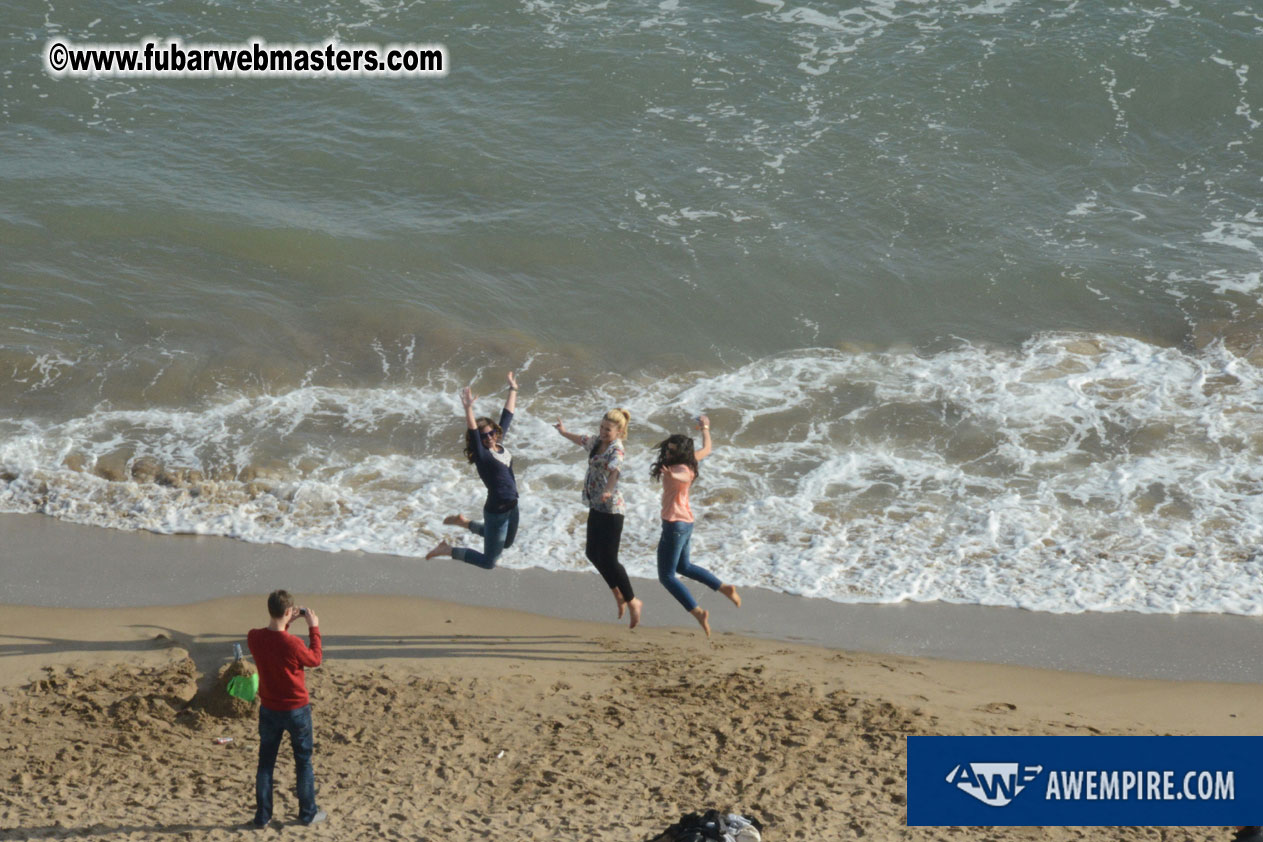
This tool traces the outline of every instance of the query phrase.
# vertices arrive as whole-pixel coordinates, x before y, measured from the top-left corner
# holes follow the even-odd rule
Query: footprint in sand
[[[1016,710],[1016,705],[1005,702],[992,702],[978,707],[977,709],[985,712],[994,713],[1007,713]]]

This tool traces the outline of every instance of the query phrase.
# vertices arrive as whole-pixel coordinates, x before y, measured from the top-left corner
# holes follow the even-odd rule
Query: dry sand
[[[1263,690],[1258,685],[1152,681],[996,665],[847,652],[718,633],[710,642],[688,627],[638,629],[407,597],[304,596],[321,617],[326,663],[309,674],[316,733],[316,777],[327,824],[297,827],[287,744],[277,768],[276,823],[262,834],[335,839],[520,840],[648,840],[684,812],[716,806],[763,820],[766,840],[932,839],[1229,839],[1227,829],[905,828],[904,738],[911,734],[1258,734],[1263,723]],[[266,620],[261,594],[176,607],[87,609],[0,606],[0,839],[222,839],[249,835],[256,740],[254,720],[213,717],[201,704],[247,629]]]

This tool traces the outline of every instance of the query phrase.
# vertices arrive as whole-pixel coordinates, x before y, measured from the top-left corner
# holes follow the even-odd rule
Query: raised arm
[[[582,436],[570,432],[566,430],[563,420],[558,418],[554,426],[561,435],[577,445],[584,446],[584,441]]]
[[[513,372],[509,371],[507,375],[507,379],[509,386],[509,390],[504,409],[510,413],[515,413],[516,402],[518,391],[518,384]]]
[[[699,461],[709,456],[712,451],[712,443],[710,431],[710,424],[708,416],[704,415],[700,415],[697,420],[702,436],[703,444],[701,449],[695,452],[694,456]]]
[[[473,406],[476,398],[470,387],[464,387],[461,392],[461,400],[464,407],[467,426],[469,430],[476,430],[477,428]]]

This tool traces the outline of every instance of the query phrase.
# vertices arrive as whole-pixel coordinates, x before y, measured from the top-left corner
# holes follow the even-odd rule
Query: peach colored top
[[[663,486],[661,517],[665,521],[693,522],[694,518],[690,508],[688,495],[691,484],[695,478],[694,472],[686,465],[678,464],[662,467],[661,478]]]

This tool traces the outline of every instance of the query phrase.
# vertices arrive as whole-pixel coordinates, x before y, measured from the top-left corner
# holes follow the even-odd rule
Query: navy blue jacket
[[[497,513],[507,512],[517,505],[518,495],[515,478],[512,467],[512,460],[507,451],[497,454],[485,447],[477,429],[468,429],[467,437],[477,471],[488,492],[483,509]],[[502,412],[499,423],[504,435],[507,436],[513,415],[506,407]]]

